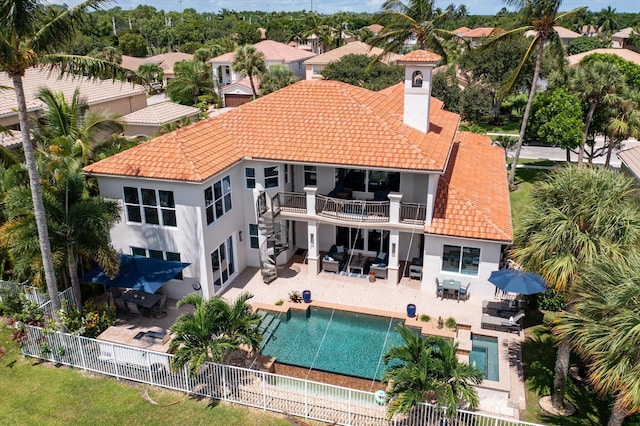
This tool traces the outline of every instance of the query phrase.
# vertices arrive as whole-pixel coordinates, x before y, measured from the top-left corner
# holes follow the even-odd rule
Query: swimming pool
[[[290,310],[290,316],[282,314],[279,325],[273,331],[269,339],[262,350],[262,354],[275,357],[277,362],[305,368],[309,368],[367,379],[381,380],[385,366],[381,358],[391,346],[402,344],[403,340],[395,330],[397,325],[404,322],[400,320],[342,311],[311,307],[306,311]]]
[[[498,339],[494,337],[482,336],[473,334],[472,337],[472,348],[469,359],[469,363],[476,366],[483,374],[485,380],[499,381],[498,350]]]

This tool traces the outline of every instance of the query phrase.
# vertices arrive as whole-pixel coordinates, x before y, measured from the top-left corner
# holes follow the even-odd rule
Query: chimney
[[[414,50],[403,56],[397,63],[405,66],[405,78],[403,119],[403,123],[426,134],[429,129],[429,113],[432,79],[432,71],[442,58],[438,55],[434,53],[422,50]]]

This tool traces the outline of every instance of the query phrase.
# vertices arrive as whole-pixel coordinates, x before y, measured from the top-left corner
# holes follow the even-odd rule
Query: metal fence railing
[[[37,327],[27,326],[27,336],[21,349],[24,355],[161,387],[187,392],[192,394],[316,420],[343,425],[389,426],[438,425],[514,426],[535,424],[462,410],[448,420],[443,410],[428,404],[421,404],[408,415],[388,417],[385,405],[377,401],[374,393],[309,381],[256,370],[214,363],[205,363],[196,377],[190,376],[186,368],[175,371],[169,368],[173,355],[136,348],[54,331],[46,331]]]
[[[0,301],[2,301],[2,293],[7,291],[16,294],[22,293],[29,302],[35,302],[42,311],[46,319],[52,319],[51,303],[49,295],[46,293],[42,293],[39,288],[27,285],[23,283],[18,283],[0,280]],[[62,303],[66,302],[66,306],[75,306],[75,301],[72,290],[73,289],[70,288],[58,293]]]

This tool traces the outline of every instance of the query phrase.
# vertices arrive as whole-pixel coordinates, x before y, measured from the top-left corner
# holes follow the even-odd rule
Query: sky
[[[131,9],[140,4],[153,5],[157,10],[172,11],[179,11],[185,8],[193,8],[200,12],[217,12],[224,8],[237,11],[250,11],[254,10],[269,11],[287,11],[312,10],[324,14],[331,14],[341,11],[374,13],[379,11],[384,0],[363,0],[359,1],[349,0],[213,0],[151,0],[147,1],[135,0],[114,0],[113,6],[117,5],[124,9]],[[640,1],[636,0],[563,0],[561,10],[570,10],[577,7],[588,6],[591,11],[596,12],[610,6],[618,12],[640,13]],[[502,0],[468,0],[464,1],[436,0],[435,5],[443,9],[452,3],[456,5],[465,4],[468,8],[470,14],[481,15],[492,15],[508,5]],[[72,5],[76,3],[68,0],[67,4]],[[54,4],[63,1],[53,0]],[[511,7],[507,10],[516,10]]]

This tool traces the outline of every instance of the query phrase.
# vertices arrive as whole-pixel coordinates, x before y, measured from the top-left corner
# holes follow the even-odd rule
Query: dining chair
[[[466,285],[468,286],[462,287],[460,288],[459,293],[461,299],[466,300],[469,298],[469,292],[468,290],[470,286],[470,282]]]
[[[128,310],[128,320],[130,319],[131,315],[137,315],[139,318],[139,322],[141,322],[142,313],[141,312],[139,308],[135,303],[131,302],[126,302],[126,306]]]
[[[167,315],[166,311],[167,305],[167,296],[165,293],[158,302],[153,306],[152,305],[151,311],[154,316],[154,318],[163,318]]]
[[[126,304],[122,299],[118,298],[114,298],[115,305],[116,307],[116,311],[120,311],[128,313],[127,305]]]
[[[437,289],[436,294],[437,298],[438,296],[443,297],[443,288],[442,284],[438,278],[437,277],[435,278]]]

